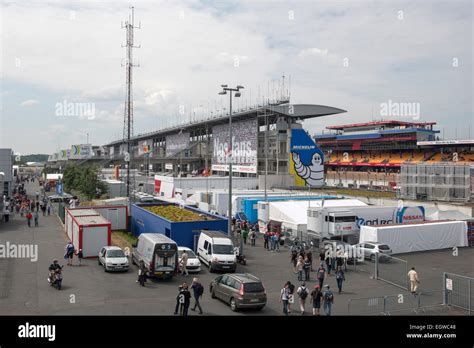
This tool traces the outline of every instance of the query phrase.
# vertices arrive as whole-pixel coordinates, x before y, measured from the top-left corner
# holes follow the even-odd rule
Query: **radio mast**
[[[131,184],[130,169],[132,162],[131,138],[133,135],[133,95],[132,82],[133,84],[132,75],[133,67],[139,66],[133,64],[133,48],[138,48],[141,46],[134,46],[134,29],[136,28],[140,29],[140,25],[137,27],[134,26],[134,9],[133,5],[130,9],[129,19],[122,24],[122,28],[126,28],[126,44],[121,46],[127,48],[125,64],[121,64],[126,67],[126,89],[124,117],[123,132],[123,139],[127,149],[124,158],[127,167],[126,176],[126,193],[129,203],[129,212],[131,207]]]

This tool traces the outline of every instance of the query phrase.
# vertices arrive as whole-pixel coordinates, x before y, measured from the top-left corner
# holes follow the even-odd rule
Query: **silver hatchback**
[[[364,242],[357,245],[363,253],[365,259],[370,259],[374,263],[377,253],[379,256],[379,261],[389,261],[391,256],[392,252],[391,248],[386,244],[381,243],[377,242]]]

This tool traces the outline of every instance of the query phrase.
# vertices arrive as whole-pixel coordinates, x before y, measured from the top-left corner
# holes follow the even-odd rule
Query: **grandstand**
[[[438,135],[439,131],[434,129],[436,122],[411,122],[391,120],[330,126],[321,134],[315,135],[315,141],[325,154],[325,163],[327,170],[327,185],[334,186],[388,190],[395,190],[399,188],[401,168],[406,165],[467,165],[474,166],[474,140],[460,140],[444,141],[439,139]]]

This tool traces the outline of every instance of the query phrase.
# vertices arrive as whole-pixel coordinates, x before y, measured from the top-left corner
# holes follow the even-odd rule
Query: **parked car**
[[[392,252],[391,248],[386,244],[381,243],[377,242],[364,242],[357,245],[363,253],[365,259],[370,259],[374,263],[377,252],[379,255],[379,261],[388,261]]]
[[[180,261],[184,250],[186,250],[188,257],[186,268],[188,272],[195,272],[197,273],[201,271],[201,263],[199,259],[195,253],[189,248],[185,247],[178,247],[178,257]]]
[[[72,195],[65,193],[62,194],[64,195],[59,195],[55,194],[55,195],[48,196],[48,200],[51,202],[62,202],[69,203],[69,202],[73,197]]]
[[[210,293],[212,298],[217,298],[230,305],[231,311],[236,311],[242,308],[252,308],[260,310],[266,305],[267,299],[266,292],[263,284],[260,279],[250,274],[247,273],[243,274],[225,274],[218,277],[211,282],[210,287]]]
[[[110,271],[128,271],[129,266],[129,262],[124,252],[120,247],[112,246],[105,246],[99,251],[98,260],[98,264],[103,266],[105,272]]]

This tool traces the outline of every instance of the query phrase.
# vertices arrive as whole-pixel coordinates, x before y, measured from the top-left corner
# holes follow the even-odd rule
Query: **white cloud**
[[[268,81],[278,78],[284,73],[291,76],[292,102],[324,104],[349,110],[347,114],[304,122],[309,131],[350,119],[363,121],[372,120],[372,106],[388,100],[419,101],[425,118],[447,124],[454,116],[474,130],[472,118],[472,36],[468,33],[472,28],[472,11],[468,0],[461,0],[453,4],[448,1],[432,3],[400,1],[368,3],[363,1],[293,2],[242,1],[226,5],[218,3],[206,5],[199,1],[179,2],[160,2],[159,9],[153,1],[139,1],[134,4],[136,21],[141,21],[142,29],[135,31],[135,43],[142,46],[134,51],[135,62],[141,65],[133,71],[135,133],[148,131],[203,116],[206,109],[223,109],[227,104],[218,94],[221,84],[241,84],[246,87],[238,103],[245,104],[251,93],[253,103],[258,94],[268,96]],[[37,86],[44,95],[34,95],[42,101],[38,108],[66,99],[73,102],[95,102],[96,118],[89,122],[81,122],[78,127],[90,126],[91,138],[98,143],[109,141],[112,135],[122,135],[125,90],[124,47],[125,31],[120,29],[120,22],[128,17],[128,3],[120,2],[2,3],[2,28],[16,28],[2,36],[2,76],[15,86],[6,86],[18,98],[15,107],[31,93],[16,86]],[[9,136],[17,131],[10,123],[4,125],[1,135],[13,146],[26,146],[24,141]],[[7,102],[10,98],[4,98],[3,113],[24,115]],[[53,118],[49,121],[42,118],[42,122],[62,122],[70,127],[72,120]],[[450,65],[453,57],[459,57],[460,66],[455,69]],[[404,10],[404,20],[397,19],[399,9]],[[296,15],[292,21],[288,16],[290,9]],[[178,112],[181,104],[185,110],[184,116]],[[348,67],[343,66],[343,59],[347,57]],[[54,139],[48,148],[57,147]]]
[[[33,106],[40,103],[39,102],[39,101],[34,99],[31,99],[23,101],[20,105],[23,107],[29,107]]]

